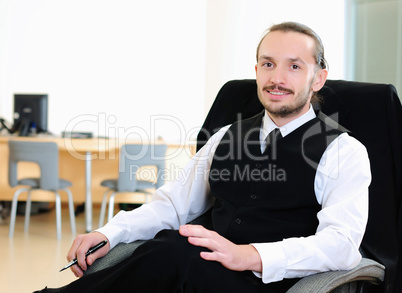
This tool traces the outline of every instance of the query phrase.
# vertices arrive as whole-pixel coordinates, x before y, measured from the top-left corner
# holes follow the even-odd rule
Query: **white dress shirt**
[[[346,270],[354,267],[362,260],[358,249],[363,237],[368,217],[368,187],[371,181],[370,164],[365,146],[344,132],[328,146],[321,159],[316,172],[314,187],[317,201],[323,207],[317,215],[319,223],[316,233],[308,237],[290,238],[271,243],[252,243],[260,255],[263,269],[261,273],[253,272],[265,283],[279,281],[285,278],[295,278],[330,270]],[[208,175],[216,148],[229,126],[226,126],[213,135],[202,149],[198,151],[181,172],[178,180],[166,184],[156,191],[151,202],[129,212],[121,211],[105,226],[97,230],[107,237],[112,248],[120,242],[128,243],[137,240],[152,239],[161,229],[176,229],[199,216],[213,206],[214,200],[210,193]],[[280,128],[283,137],[316,116],[311,106],[307,113]],[[261,149],[265,148],[264,143],[265,137],[276,126],[265,112],[260,133]]]

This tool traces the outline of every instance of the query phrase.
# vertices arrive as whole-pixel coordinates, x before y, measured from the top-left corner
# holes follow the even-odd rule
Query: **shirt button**
[[[235,221],[235,223],[239,225],[240,223],[241,225],[241,221],[242,222],[240,218],[236,218]]]
[[[261,163],[256,163],[255,165],[257,169],[258,167],[258,169],[262,167],[262,164]]]
[[[250,197],[252,200],[256,200],[257,199],[257,195],[253,194],[251,195],[250,196]]]

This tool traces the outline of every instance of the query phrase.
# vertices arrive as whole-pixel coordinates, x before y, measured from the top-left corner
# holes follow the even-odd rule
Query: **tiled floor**
[[[74,238],[71,231],[67,208],[63,206],[62,213],[62,239],[57,241],[56,236],[55,211],[31,216],[30,228],[28,232],[24,234],[24,216],[17,216],[16,227],[13,238],[8,238],[9,222],[9,217],[4,221],[0,221],[0,292],[5,293],[27,293],[44,288],[47,285],[49,288],[60,287],[76,279],[69,269],[62,272],[58,271],[67,264],[66,255]],[[77,233],[85,233],[85,215],[82,213],[76,217]],[[94,223],[98,223],[99,208],[94,206]]]

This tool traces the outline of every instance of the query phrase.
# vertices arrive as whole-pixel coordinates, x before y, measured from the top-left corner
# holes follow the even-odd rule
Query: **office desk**
[[[11,188],[8,184],[8,140],[12,139],[42,141],[54,141],[59,147],[60,152],[59,167],[59,177],[73,182],[71,189],[75,202],[85,202],[86,232],[92,231],[92,208],[93,202],[98,203],[102,202],[102,196],[105,190],[99,183],[104,180],[118,177],[118,172],[119,150],[122,144],[126,143],[139,144],[144,144],[148,142],[127,139],[122,142],[114,138],[107,139],[103,138],[83,139],[77,139],[50,137],[24,137],[0,136],[0,179],[0,200],[11,201],[16,188]],[[180,170],[195,152],[195,144],[187,144],[183,145],[168,143],[168,149],[166,159],[166,168],[168,171],[168,181],[174,180],[177,176]],[[33,176],[39,176],[40,172],[38,167],[34,164],[30,163],[23,163],[23,167],[19,169],[18,174],[20,177]],[[45,191],[36,191],[31,194],[33,195],[33,200],[46,201],[54,201],[54,195]],[[164,141],[155,141],[155,145]],[[63,196],[62,197],[63,201],[66,201]]]

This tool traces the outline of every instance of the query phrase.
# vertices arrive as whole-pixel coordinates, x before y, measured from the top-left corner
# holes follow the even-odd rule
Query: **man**
[[[93,233],[77,236],[68,254],[68,261],[78,257],[78,264],[70,268],[78,278],[98,258],[104,255],[119,242],[129,242],[141,239],[153,239],[140,246],[131,257],[116,266],[84,277],[63,288],[61,292],[102,292],[131,290],[138,292],[284,292],[303,276],[323,271],[350,269],[358,264],[361,257],[358,249],[364,233],[368,215],[368,188],[371,178],[367,153],[363,145],[348,135],[347,131],[312,109],[311,101],[323,86],[327,77],[326,63],[321,39],[309,28],[301,24],[288,22],[272,26],[262,39],[257,50],[256,75],[259,99],[265,109],[263,113],[223,128],[214,135],[189,163],[184,171],[190,174],[188,181],[168,184],[156,191],[152,202],[130,212],[120,212],[104,227]],[[212,208],[213,232],[201,226],[185,224]],[[109,240],[107,245],[85,259],[85,251],[103,240]],[[275,176],[267,171],[276,169]],[[209,170],[208,178],[202,175]]]

